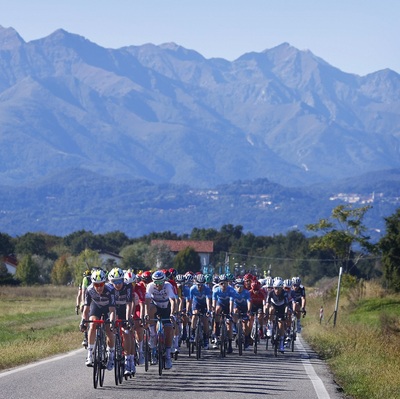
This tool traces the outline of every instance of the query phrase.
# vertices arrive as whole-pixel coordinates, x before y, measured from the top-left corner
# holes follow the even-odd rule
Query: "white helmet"
[[[124,273],[124,280],[126,284],[135,283],[136,283],[137,279],[135,274],[131,271],[130,272],[129,270]]]
[[[280,277],[275,277],[273,281],[273,287],[276,288],[283,287],[283,279]]]

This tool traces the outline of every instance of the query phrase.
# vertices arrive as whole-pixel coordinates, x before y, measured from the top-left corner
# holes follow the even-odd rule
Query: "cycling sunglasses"
[[[113,281],[113,284],[118,285],[118,284],[122,284],[124,280],[123,279],[123,278],[119,279]]]
[[[163,285],[164,283],[164,281],[154,281],[154,284],[157,285]]]
[[[102,283],[94,283],[94,286],[97,287],[103,287],[105,284],[105,282],[100,282]]]

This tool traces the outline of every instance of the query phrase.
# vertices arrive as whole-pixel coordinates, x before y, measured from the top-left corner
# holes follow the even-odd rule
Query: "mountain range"
[[[224,223],[239,223],[255,233],[278,233],[313,222],[318,215],[326,217],[333,203],[331,199],[342,188],[351,193],[370,194],[381,188],[385,198],[393,198],[378,207],[371,225],[375,230],[381,229],[382,219],[398,205],[395,193],[399,191],[398,172],[400,168],[400,75],[388,68],[365,76],[345,73],[308,51],[299,50],[286,43],[265,51],[248,53],[231,62],[221,58],[207,59],[197,52],[175,44],[130,46],[117,49],[104,48],[80,36],[61,29],[44,38],[27,42],[12,28],[0,28],[0,223],[5,231],[15,234],[38,230],[63,235],[82,227],[101,232],[114,227],[135,235],[161,229],[190,232],[191,227],[218,226]]]

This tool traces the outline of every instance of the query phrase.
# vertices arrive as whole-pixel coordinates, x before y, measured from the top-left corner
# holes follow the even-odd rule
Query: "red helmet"
[[[141,276],[141,279],[146,283],[150,283],[152,280],[152,273],[149,271],[144,271]]]
[[[177,270],[173,268],[171,268],[169,269],[170,277],[171,277],[175,278],[177,275]]]
[[[259,281],[253,281],[251,285],[251,289],[254,291],[260,290],[261,289],[261,285]]]
[[[244,281],[248,280],[252,281],[253,279],[253,275],[249,273],[247,273],[246,275],[245,273],[243,280],[244,278]]]

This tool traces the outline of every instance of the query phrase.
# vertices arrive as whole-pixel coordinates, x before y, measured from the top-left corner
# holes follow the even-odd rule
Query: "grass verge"
[[[33,287],[6,287],[2,286],[0,292],[0,304],[2,311],[0,315],[0,350],[2,354],[0,358],[0,370],[2,370],[42,359],[46,357],[79,348],[82,336],[78,329],[80,319],[74,312],[76,292],[76,288],[70,287],[37,286]]]
[[[304,324],[303,336],[323,359],[327,361],[336,377],[336,381],[341,385],[346,393],[355,399],[400,399],[400,296],[392,295],[381,295],[377,297],[364,297],[356,300],[349,298],[341,299],[343,305],[339,308],[336,326],[333,328],[333,317],[328,324],[327,319],[320,325],[318,320],[319,308],[323,304],[327,315],[327,309],[334,311],[334,300],[323,301],[321,297],[308,299],[308,314],[312,316],[305,319]]]

